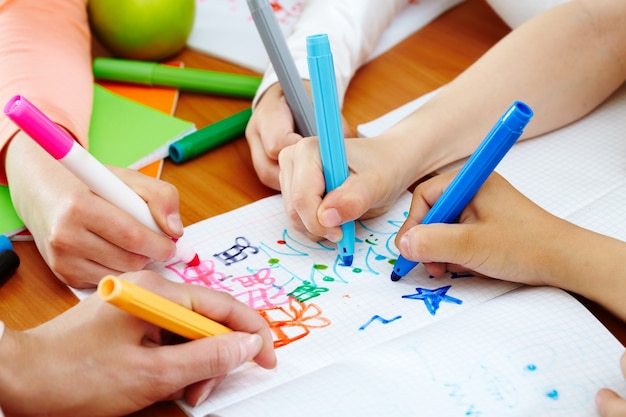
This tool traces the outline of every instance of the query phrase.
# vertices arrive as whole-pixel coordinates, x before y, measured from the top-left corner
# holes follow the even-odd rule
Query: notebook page
[[[357,224],[354,264],[349,267],[341,263],[335,243],[323,242],[318,244],[290,229],[280,195],[269,197],[229,213],[188,226],[185,231],[185,239],[198,253],[202,262],[199,267],[188,267],[179,261],[163,264],[154,264],[149,267],[172,280],[190,283],[228,292],[263,315],[269,323],[273,333],[279,364],[277,369],[269,371],[248,363],[231,374],[212,394],[209,401],[195,409],[185,408],[191,415],[203,415],[299,377],[353,353],[402,335],[444,318],[458,315],[517,286],[511,283],[475,278],[467,274],[451,274],[439,279],[429,278],[421,264],[398,282],[391,282],[392,262],[399,256],[393,241],[409,207],[411,195],[406,193],[386,215]]]
[[[270,391],[216,412],[211,417],[349,416],[374,417],[384,416],[479,416],[483,417],[548,416],[589,417],[598,416],[593,398],[599,388],[609,387],[624,395],[626,388],[619,366],[619,359],[624,350],[620,343],[574,298],[559,289],[522,287],[454,317],[415,331],[395,340],[369,349]]]

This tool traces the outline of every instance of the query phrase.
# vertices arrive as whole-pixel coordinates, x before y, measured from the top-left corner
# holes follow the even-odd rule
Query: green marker
[[[195,157],[219,146],[229,141],[243,136],[249,119],[252,113],[251,107],[244,110],[215,123],[207,126],[192,133],[173,143],[169,147],[169,155],[173,162],[178,164]]]
[[[226,73],[197,69],[176,67],[153,62],[98,57],[93,60],[93,73],[96,78],[137,84],[173,87],[183,90],[220,95],[247,98],[253,98],[261,81],[261,77],[257,76]]]

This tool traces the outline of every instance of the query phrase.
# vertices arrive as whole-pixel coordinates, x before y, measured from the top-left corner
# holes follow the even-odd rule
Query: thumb
[[[262,338],[257,334],[250,334],[243,332],[233,332],[227,334],[199,339],[178,345],[169,346],[168,349],[176,349],[177,353],[168,353],[170,359],[167,363],[172,366],[164,370],[164,374],[174,386],[175,390],[187,387],[185,391],[185,398],[189,404],[196,405],[205,400],[213,389],[217,386],[230,371],[251,360],[260,352],[263,344]]]
[[[355,220],[364,217],[373,217],[381,215],[389,209],[391,205],[383,206],[379,206],[379,200],[375,188],[357,176],[350,175],[342,185],[329,193],[324,198],[318,209],[318,221],[326,228],[336,227],[348,221]]]
[[[420,224],[410,228],[401,236],[398,242],[398,248],[402,255],[408,259],[424,263],[430,263],[434,262],[455,264],[463,266],[468,266],[471,262],[473,251],[470,250],[471,246],[467,244],[468,238],[465,225],[459,224],[448,224],[436,223],[434,224]]]
[[[621,417],[626,416],[626,401],[613,391],[609,389],[603,388],[597,392],[595,399],[599,412],[602,417]]]

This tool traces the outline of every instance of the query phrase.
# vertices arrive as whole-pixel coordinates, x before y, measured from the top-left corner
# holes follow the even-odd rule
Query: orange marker
[[[100,281],[97,291],[102,299],[135,316],[162,328],[189,339],[195,339],[227,333],[233,330],[187,308],[120,278],[113,276],[107,276]]]

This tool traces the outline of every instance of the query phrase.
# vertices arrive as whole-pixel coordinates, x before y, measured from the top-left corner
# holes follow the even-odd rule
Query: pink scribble
[[[268,268],[264,268],[251,275],[239,276],[231,278],[230,283],[237,284],[248,290],[237,293],[232,293],[235,298],[256,310],[267,309],[279,305],[288,303],[288,297],[285,289],[274,284],[277,280],[271,275],[272,271]]]
[[[186,283],[200,285],[216,290],[231,292],[232,288],[225,285],[226,274],[220,272],[215,269],[215,262],[212,260],[204,260],[197,266],[189,266],[184,263],[179,261],[165,266],[168,269],[172,271]]]

